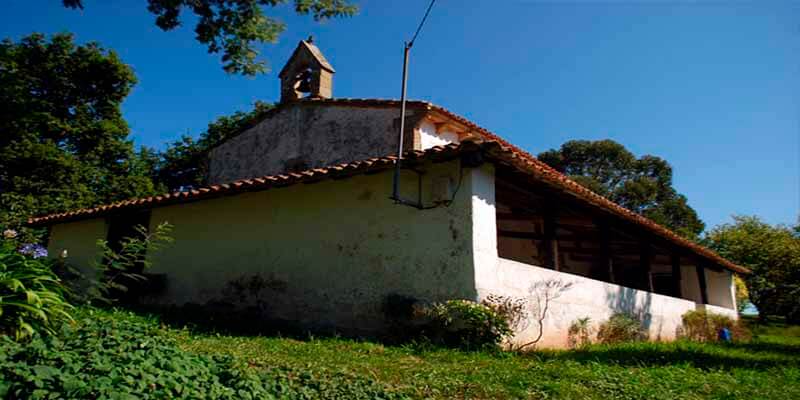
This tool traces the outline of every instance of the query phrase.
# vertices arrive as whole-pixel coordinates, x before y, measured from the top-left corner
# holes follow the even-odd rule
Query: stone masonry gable
[[[267,119],[237,135],[212,150],[209,156],[209,184],[218,184],[260,176],[282,174],[375,157],[380,157],[396,153],[397,133],[399,126],[399,109],[395,107],[363,107],[347,105],[325,104],[303,101],[282,106]],[[413,149],[413,130],[424,115],[424,110],[408,110],[407,133],[407,149]]]

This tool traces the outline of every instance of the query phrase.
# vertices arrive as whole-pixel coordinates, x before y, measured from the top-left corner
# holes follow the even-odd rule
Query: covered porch
[[[624,289],[693,302],[697,308],[708,308],[736,318],[736,309],[732,271],[702,255],[652,232],[638,224],[627,221],[577,198],[570,193],[556,190],[510,168],[498,166],[495,173],[495,201],[497,236],[497,250],[499,258],[558,272],[566,279],[573,275],[617,286]]]

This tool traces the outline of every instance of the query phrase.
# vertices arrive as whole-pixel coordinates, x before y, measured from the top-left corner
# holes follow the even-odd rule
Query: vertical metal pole
[[[398,146],[397,159],[395,167],[393,183],[393,193],[392,198],[396,203],[400,202],[399,184],[402,158],[403,153],[406,105],[407,78],[409,51],[411,47],[410,43],[406,42],[404,46],[404,57],[402,78],[401,99],[401,106],[400,125],[398,137]]]

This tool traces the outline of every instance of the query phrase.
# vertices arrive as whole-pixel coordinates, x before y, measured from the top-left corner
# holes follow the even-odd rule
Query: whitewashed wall
[[[435,146],[439,146],[459,142],[459,138],[457,133],[446,131],[437,132],[436,126],[431,121],[423,120],[416,129],[419,135],[420,145],[419,150],[427,149]]]
[[[670,340],[675,338],[683,314],[696,309],[696,302],[624,287],[576,275],[568,274],[500,258],[496,266],[496,279],[492,288],[484,287],[482,291],[524,298],[541,292],[530,292],[531,286],[536,282],[553,279],[572,284],[571,288],[563,292],[559,298],[553,300],[544,325],[544,335],[539,347],[567,347],[568,327],[578,318],[590,317],[594,326],[605,321],[616,312],[622,312],[639,317],[645,324],[652,340]],[[525,343],[535,338],[538,334],[538,325],[532,321],[529,326],[515,337],[515,343]]]
[[[423,211],[391,202],[392,173],[388,171],[377,174],[289,187],[155,209],[150,220],[153,225],[165,220],[175,225],[175,245],[154,257],[154,273],[165,273],[168,278],[167,292],[152,301],[164,304],[206,303],[229,300],[231,283],[257,276],[269,282],[270,287],[263,292],[269,318],[295,321],[314,327],[333,327],[346,332],[371,332],[385,328],[382,307],[388,295],[395,294],[431,301],[475,297],[471,255],[471,174],[467,170],[452,206]],[[430,193],[433,182],[444,177],[457,181],[459,162],[432,165],[425,176],[423,191]],[[404,172],[402,191],[407,198],[416,198],[417,187],[416,175]]]

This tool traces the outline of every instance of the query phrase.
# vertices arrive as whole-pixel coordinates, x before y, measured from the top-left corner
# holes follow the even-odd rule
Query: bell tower
[[[313,42],[313,36],[305,40],[301,40],[284,67],[279,74],[281,81],[281,103],[295,101],[305,97],[327,99],[332,98],[332,89],[334,69]]]

